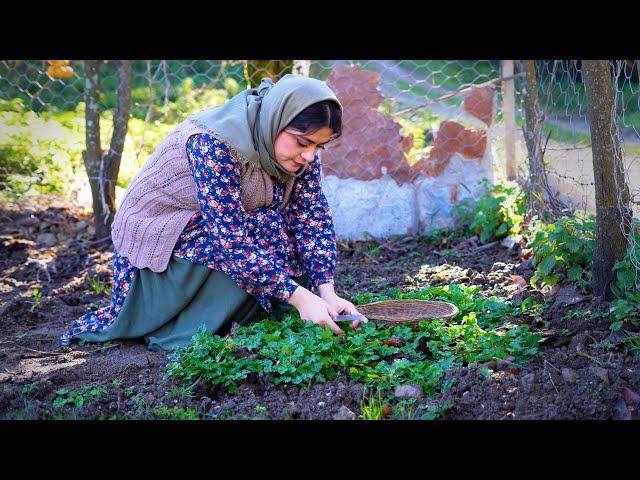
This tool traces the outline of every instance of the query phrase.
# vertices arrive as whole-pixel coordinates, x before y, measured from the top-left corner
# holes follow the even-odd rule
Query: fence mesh
[[[544,168],[553,195],[573,213],[595,212],[595,187],[593,161],[587,99],[583,77],[583,69],[581,60],[548,60],[535,62],[538,87],[538,100],[542,122],[542,144]],[[640,166],[638,159],[640,152],[640,107],[638,66],[636,60],[610,60],[614,98],[614,109],[609,133],[620,148],[614,149],[614,162],[622,166],[625,182],[630,191],[631,205],[625,204],[623,197],[624,185],[617,185],[616,194],[621,215],[630,206],[634,215],[633,225],[620,225],[630,245],[629,252],[635,283],[640,284],[640,254],[637,216],[640,197]],[[519,122],[524,125],[524,101],[522,93],[525,86],[521,77],[517,82]],[[526,157],[519,170],[519,178],[526,183],[530,174]],[[523,63],[518,61],[517,70],[524,71]]]
[[[509,127],[514,129],[517,175],[524,185],[529,177],[525,139],[523,63],[515,60],[515,86],[514,125],[505,125],[509,96],[505,95],[501,60],[321,60],[299,61],[190,60],[138,60],[132,62],[132,97],[130,125],[118,185],[124,188],[164,133],[189,114],[221,103],[264,76],[278,77],[292,71],[330,82],[337,88],[353,93],[353,99],[359,97],[360,118],[353,120],[353,143],[368,144],[376,127],[371,122],[387,121],[392,129],[401,127],[389,141],[403,146],[398,157],[389,156],[396,164],[406,161],[404,176],[410,167],[427,158],[434,147],[434,140],[448,119],[471,129],[493,129],[489,138],[495,180],[505,178],[505,163],[509,148],[505,144]],[[538,87],[538,104],[543,115],[542,134],[544,167],[552,192],[560,202],[574,210],[595,211],[594,182],[588,114],[581,62],[577,60],[542,60],[535,62]],[[83,61],[3,60],[0,64],[0,98],[3,111],[15,109],[20,101],[24,110],[41,114],[46,112],[56,118],[75,114],[79,120],[75,132],[76,155],[68,160],[82,170],[78,153],[84,140],[83,109],[85,82]],[[613,60],[611,64],[615,94],[615,121],[610,132],[618,138],[621,146],[615,157],[623,166],[635,216],[640,204],[640,118],[639,73],[637,61]],[[116,105],[117,61],[101,61],[100,66],[100,103],[106,119]],[[495,108],[483,122],[482,115],[471,115],[465,98],[469,91],[488,86]],[[640,269],[637,220],[627,237],[632,248],[637,283]],[[5,117],[0,134],[0,144],[17,131]],[[385,171],[397,167],[380,160],[385,165],[372,165]],[[361,158],[367,158],[366,146],[354,153]],[[0,174],[0,183],[7,187],[7,171]],[[106,123],[103,137],[108,139],[110,126]],[[75,175],[80,183],[87,184],[82,175]]]
[[[616,120],[611,127],[611,135],[618,139],[613,145],[620,148],[614,148],[614,161],[623,168],[625,185],[616,184],[617,202],[623,224],[620,226],[626,237],[629,244],[629,259],[632,266],[633,283],[636,287],[640,287],[640,229],[638,219],[640,200],[640,99],[639,93],[640,83],[640,74],[636,61],[622,60],[611,61],[611,66],[613,73],[614,99],[614,107],[613,116]],[[633,216],[630,225],[624,225],[625,212],[629,206],[625,201],[626,197],[623,193],[624,189],[628,189]]]
[[[472,86],[494,81],[500,77],[500,60],[423,60],[379,61],[341,60],[297,61],[192,60],[141,60],[132,62],[132,93],[131,118],[119,184],[124,187],[144,161],[157,137],[153,132],[180,121],[191,113],[219,104],[248,86],[247,79],[248,73],[255,85],[262,76],[278,76],[293,71],[307,74],[315,78],[338,82],[347,79],[355,84],[370,74],[371,90],[361,93],[361,103],[366,104],[374,95],[381,94],[378,105],[367,105],[367,109],[382,112],[393,127],[395,123],[401,127],[399,133],[388,141],[402,144],[404,158],[410,166],[428,155],[441,123],[446,120],[455,120],[472,128],[487,128],[462,108],[463,94]],[[27,110],[40,113],[80,112],[84,104],[84,61],[69,61],[63,79],[57,75],[55,61],[37,60],[21,61],[0,61],[0,99],[7,100],[19,99]],[[116,105],[117,61],[102,61],[100,65],[100,103],[103,112],[111,111]],[[364,138],[374,125],[364,123],[358,128]],[[103,137],[108,138],[109,128],[107,115]],[[369,115],[370,122],[379,122],[382,117]],[[338,75],[339,68],[349,70]],[[375,164],[374,168],[391,168]]]
[[[471,87],[489,84],[495,87],[497,108],[495,119],[498,132],[503,128],[501,69],[500,60],[320,60],[307,62],[306,73],[326,81],[339,66],[357,67],[374,75],[382,98],[377,108],[402,126],[401,135],[412,137],[411,148],[405,153],[409,163],[414,163],[427,154],[442,121],[451,119],[478,129],[478,121],[462,109],[465,92]],[[139,60],[133,62],[131,118],[139,121],[143,129],[133,128],[128,135],[135,138],[136,145],[134,158],[123,158],[123,168],[128,161],[136,168],[144,161],[143,154],[150,148],[144,138],[156,126],[174,124],[197,110],[219,104],[246,87],[247,62],[242,60]],[[543,128],[545,165],[551,184],[565,202],[580,210],[594,210],[594,189],[587,108],[580,61],[574,60],[536,61],[540,104],[546,109]],[[55,61],[37,60],[0,60],[0,100],[20,99],[26,109],[35,112],[75,112],[84,101],[84,69],[82,61],[70,60],[62,77],[55,69]],[[617,115],[626,175],[630,186],[640,185],[640,170],[637,159],[640,148],[640,100],[638,94],[639,75],[636,61],[611,61],[615,78]],[[116,61],[103,61],[100,66],[100,102],[104,112],[114,108],[116,100],[117,74]],[[519,177],[527,178],[526,151],[523,137],[522,78],[516,78],[516,124]],[[254,77],[283,74],[292,70],[291,61],[274,62],[254,71]],[[492,140],[497,153],[494,157],[496,177],[500,178],[504,171],[504,138],[498,134]],[[635,213],[640,202],[637,186],[632,192]],[[515,72],[523,71],[517,60]],[[371,127],[363,124],[363,132]]]

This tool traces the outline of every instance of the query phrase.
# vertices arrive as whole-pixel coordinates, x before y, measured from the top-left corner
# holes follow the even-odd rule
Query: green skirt
[[[234,322],[244,326],[255,318],[258,313],[265,312],[255,298],[243,290],[225,273],[173,256],[164,272],[156,273],[147,268],[140,269],[136,275],[119,314],[110,326],[100,332],[85,332],[75,337],[88,342],[103,342],[118,339],[144,338],[149,349],[156,351],[169,351],[188,344],[203,324],[213,334],[225,335]],[[284,301],[273,301],[274,310],[288,310],[292,307]],[[307,276],[293,279],[302,286],[308,285]]]

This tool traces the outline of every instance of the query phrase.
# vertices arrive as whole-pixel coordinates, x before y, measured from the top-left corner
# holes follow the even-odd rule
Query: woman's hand
[[[332,320],[338,313],[334,307],[324,300],[300,285],[289,298],[288,303],[294,306],[299,311],[301,319],[305,321],[310,321],[318,325],[323,326],[327,325],[336,334],[342,334],[345,332]]]
[[[326,302],[339,314],[353,314],[360,315],[356,307],[350,302],[338,296],[335,292],[333,284],[328,283],[319,286],[318,290],[321,298]],[[368,321],[367,317],[361,316],[363,318],[353,321],[352,326],[354,329],[358,329],[361,322],[367,323]]]

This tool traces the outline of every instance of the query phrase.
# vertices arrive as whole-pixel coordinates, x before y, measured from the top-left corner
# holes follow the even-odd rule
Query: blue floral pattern
[[[321,162],[317,155],[295,182],[288,205],[280,212],[284,194],[284,184],[274,178],[273,204],[247,213],[242,206],[240,192],[240,164],[225,144],[209,134],[196,134],[187,141],[187,152],[196,185],[200,211],[194,214],[177,240],[174,252],[175,256],[226,273],[242,288],[254,297],[267,312],[272,311],[271,299],[286,301],[299,285],[292,278],[306,273],[312,287],[333,282],[337,255],[335,232],[329,206],[321,187]],[[138,270],[116,252],[113,267],[113,291],[110,306],[86,314],[75,321],[60,337],[62,345],[68,345],[75,334],[104,330],[112,323],[121,309],[128,291]]]

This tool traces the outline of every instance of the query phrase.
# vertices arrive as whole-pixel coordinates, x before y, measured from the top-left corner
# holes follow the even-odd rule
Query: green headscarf
[[[191,116],[189,120],[205,128],[222,141],[234,149],[240,162],[249,162],[265,171],[271,176],[286,182],[292,177],[299,177],[305,169],[306,165],[296,172],[287,172],[275,159],[274,145],[277,135],[301,112],[312,104],[326,100],[336,101],[342,113],[342,107],[334,93],[323,81],[298,75],[287,74],[274,84],[271,79],[265,77],[257,88],[245,90],[232,98],[224,104]]]

